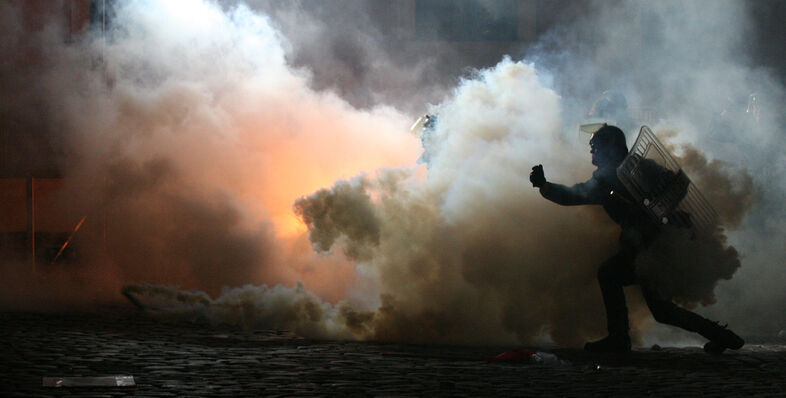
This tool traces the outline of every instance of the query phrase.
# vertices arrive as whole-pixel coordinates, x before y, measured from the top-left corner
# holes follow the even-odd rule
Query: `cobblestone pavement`
[[[639,349],[628,355],[592,355],[576,349],[555,349],[547,350],[572,363],[567,366],[486,363],[483,359],[514,347],[463,347],[303,340],[285,332],[225,330],[187,322],[168,322],[123,307],[88,313],[0,313],[0,396],[79,396],[102,397],[133,396],[168,397],[195,396],[226,397],[257,396],[435,396],[657,396],[786,396],[786,346],[779,344],[749,345],[739,351],[716,356],[707,355],[699,347],[689,348]],[[104,376],[109,375],[134,375],[136,387],[79,387],[43,388],[42,376]]]

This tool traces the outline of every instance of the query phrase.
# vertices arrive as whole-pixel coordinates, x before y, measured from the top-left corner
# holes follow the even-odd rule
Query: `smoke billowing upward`
[[[705,310],[747,333],[770,332],[784,326],[783,250],[767,236],[783,235],[785,165],[782,155],[784,89],[770,71],[753,65],[745,47],[753,26],[746,2],[645,3],[637,1],[595,2],[528,45],[467,74],[463,43],[423,43],[378,24],[380,13],[402,17],[406,12],[366,3],[250,2],[250,6],[208,3],[137,1],[119,4],[109,32],[65,45],[54,39],[63,28],[54,23],[35,33],[25,33],[16,21],[21,9],[3,3],[3,55],[19,53],[20,35],[31,35],[45,66],[27,70],[19,57],[3,63],[3,91],[25,93],[15,100],[3,95],[4,130],[41,132],[40,139],[66,148],[54,157],[69,181],[59,200],[92,220],[106,216],[106,232],[88,228],[77,243],[90,267],[62,279],[101,274],[103,287],[115,294],[125,283],[150,282],[224,293],[217,298],[151,285],[131,285],[128,291],[178,300],[213,321],[255,327],[288,328],[304,336],[482,344],[547,339],[570,346],[603,333],[604,315],[595,277],[597,266],[617,249],[618,229],[598,207],[559,207],[544,200],[527,180],[530,166],[543,163],[548,180],[569,184],[586,180],[591,173],[588,150],[576,137],[576,127],[594,98],[609,88],[626,94],[630,125],[624,125],[630,143],[642,121],[668,140],[686,171],[718,210],[726,226],[713,241],[687,244],[677,231],[658,241],[638,266],[662,292],[689,306],[719,303]],[[429,169],[416,165],[419,141],[407,132],[412,121],[425,110],[439,114],[439,121],[428,139]],[[630,303],[635,317],[643,317],[640,299]],[[19,305],[12,289],[3,299],[5,305]],[[682,277],[658,279],[665,269]],[[758,314],[757,304],[773,310]]]
[[[354,280],[353,266],[341,256],[315,257],[290,206],[297,197],[343,177],[384,166],[410,163],[417,157],[417,139],[405,133],[411,119],[391,107],[377,106],[360,112],[332,93],[311,90],[306,71],[289,66],[285,60],[285,41],[265,17],[241,5],[224,11],[211,2],[157,2],[133,1],[118,3],[106,36],[94,31],[78,42],[62,45],[64,28],[53,15],[45,30],[27,32],[9,19],[7,55],[3,83],[26,95],[20,99],[3,98],[3,114],[17,118],[9,129],[23,141],[23,134],[42,131],[55,139],[32,136],[61,146],[54,166],[61,170],[67,184],[58,195],[60,206],[88,219],[74,243],[85,266],[70,272],[81,277],[100,274],[116,282],[113,290],[130,281],[174,284],[218,293],[222,287],[264,282],[292,284],[301,279],[324,299],[339,300]],[[42,67],[26,71],[24,49],[19,43],[33,43]],[[23,5],[4,4],[10,14],[22,14]],[[364,149],[337,162],[335,154]],[[28,152],[33,159],[46,156]]]

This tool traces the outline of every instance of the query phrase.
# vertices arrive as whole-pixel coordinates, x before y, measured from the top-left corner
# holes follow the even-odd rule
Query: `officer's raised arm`
[[[534,187],[539,188],[541,195],[545,198],[555,203],[566,206],[581,205],[594,203],[591,199],[592,187],[595,185],[591,179],[584,183],[576,184],[571,187],[559,184],[548,182],[545,178],[542,164],[533,167],[530,176],[530,180]]]

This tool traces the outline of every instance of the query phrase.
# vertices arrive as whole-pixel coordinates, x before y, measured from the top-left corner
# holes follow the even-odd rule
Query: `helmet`
[[[609,166],[617,167],[627,155],[628,151],[624,133],[617,127],[604,124],[600,129],[595,132],[590,140],[590,144],[593,164],[602,168]]]
[[[622,130],[615,126],[605,124],[593,134],[590,140],[590,146],[594,147],[599,146],[605,147],[611,149],[616,153],[624,157],[628,152],[625,135]]]

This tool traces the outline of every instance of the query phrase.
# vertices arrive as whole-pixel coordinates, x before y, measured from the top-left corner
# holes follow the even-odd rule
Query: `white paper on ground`
[[[42,383],[43,387],[131,387],[135,386],[134,376],[118,375],[116,376],[88,377],[43,377]]]

